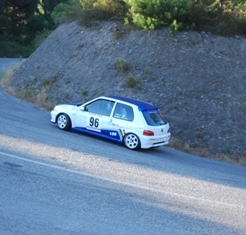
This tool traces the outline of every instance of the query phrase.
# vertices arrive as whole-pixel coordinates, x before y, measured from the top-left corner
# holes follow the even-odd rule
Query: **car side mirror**
[[[87,108],[84,106],[82,106],[78,109],[81,111],[87,111]]]

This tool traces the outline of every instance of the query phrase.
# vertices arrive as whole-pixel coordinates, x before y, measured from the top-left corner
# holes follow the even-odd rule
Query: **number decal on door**
[[[97,118],[91,117],[89,121],[91,127],[94,127],[98,128],[99,124],[99,119]]]

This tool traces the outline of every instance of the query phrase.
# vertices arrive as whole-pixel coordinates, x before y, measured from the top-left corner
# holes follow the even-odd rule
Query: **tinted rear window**
[[[158,111],[160,110],[145,110],[142,112],[146,121],[148,125],[153,126],[165,125],[167,122],[164,118],[162,114]]]

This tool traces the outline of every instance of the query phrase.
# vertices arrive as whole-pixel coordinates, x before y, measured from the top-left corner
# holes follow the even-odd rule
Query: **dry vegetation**
[[[48,95],[50,91],[52,88],[53,83],[54,82],[49,79],[43,82],[42,86],[38,89],[34,89],[28,85],[27,85],[23,87],[19,90],[15,90],[12,86],[15,72],[18,70],[23,62],[18,62],[10,67],[5,69],[0,77],[0,87],[1,87],[12,96],[19,98],[30,103],[34,104],[41,109],[50,110],[51,110],[53,106],[54,108],[55,102],[47,102]],[[34,81],[37,79],[33,76],[30,80]]]

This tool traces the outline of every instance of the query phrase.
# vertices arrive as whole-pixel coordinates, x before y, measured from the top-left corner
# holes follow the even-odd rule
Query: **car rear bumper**
[[[171,133],[169,133],[165,134],[166,135],[156,137],[152,136],[142,136],[141,141],[141,148],[146,149],[150,148],[157,147],[161,146],[166,145],[168,144],[171,136]]]

